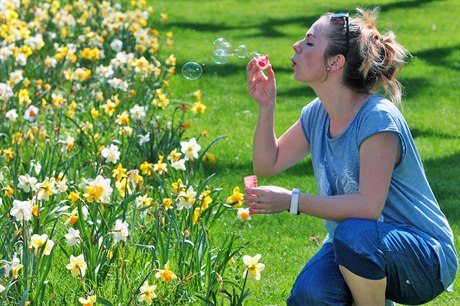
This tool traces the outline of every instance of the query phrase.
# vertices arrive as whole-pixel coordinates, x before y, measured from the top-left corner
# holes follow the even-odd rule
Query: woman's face
[[[326,37],[324,33],[328,25],[325,20],[325,18],[321,18],[313,24],[306,34],[305,38],[293,44],[293,48],[295,52],[291,59],[292,61],[292,66],[294,70],[294,79],[300,82],[311,84],[324,81],[327,73],[325,60],[324,56],[327,45]]]

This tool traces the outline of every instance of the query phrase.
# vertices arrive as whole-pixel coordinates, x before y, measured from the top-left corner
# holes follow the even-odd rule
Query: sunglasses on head
[[[332,22],[343,21],[346,27],[346,49],[345,58],[348,53],[349,45],[349,15],[350,14],[347,12],[342,13],[332,14],[331,19]]]

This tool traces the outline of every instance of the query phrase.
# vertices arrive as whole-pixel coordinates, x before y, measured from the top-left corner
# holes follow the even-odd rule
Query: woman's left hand
[[[246,188],[245,190],[244,201],[243,203],[249,207],[251,212],[257,214],[269,214],[276,213],[288,210],[290,207],[291,191],[284,188],[279,187],[275,186],[260,186],[262,187]]]

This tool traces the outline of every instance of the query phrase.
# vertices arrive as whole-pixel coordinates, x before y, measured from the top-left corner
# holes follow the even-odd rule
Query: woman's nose
[[[300,53],[299,42],[297,42],[292,45],[293,50],[297,53]]]

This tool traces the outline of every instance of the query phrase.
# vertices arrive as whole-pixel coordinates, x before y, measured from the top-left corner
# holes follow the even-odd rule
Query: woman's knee
[[[360,219],[354,218],[352,219],[347,219],[339,223],[335,231],[334,238],[348,245],[354,245],[363,241],[363,239],[369,239],[375,241],[377,233],[376,230],[376,220]]]
[[[291,295],[287,300],[287,305],[347,305],[351,300],[351,294],[337,266],[334,261],[334,254],[332,245],[328,244],[323,247],[306,265],[299,275],[291,291]]]
[[[379,239],[376,225],[376,221],[372,220],[358,219],[350,219],[342,222],[337,226],[333,243],[334,244],[335,260],[337,264],[343,266],[354,273],[364,278],[377,280],[385,277],[385,273],[382,268],[384,263],[379,247]]]
[[[291,291],[291,294],[287,300],[287,305],[293,306],[294,305],[332,305],[330,304],[339,305],[348,305],[351,300],[351,294],[344,280],[340,279],[338,283],[332,279],[325,281],[314,280],[305,273],[303,275],[299,275],[298,279]]]

